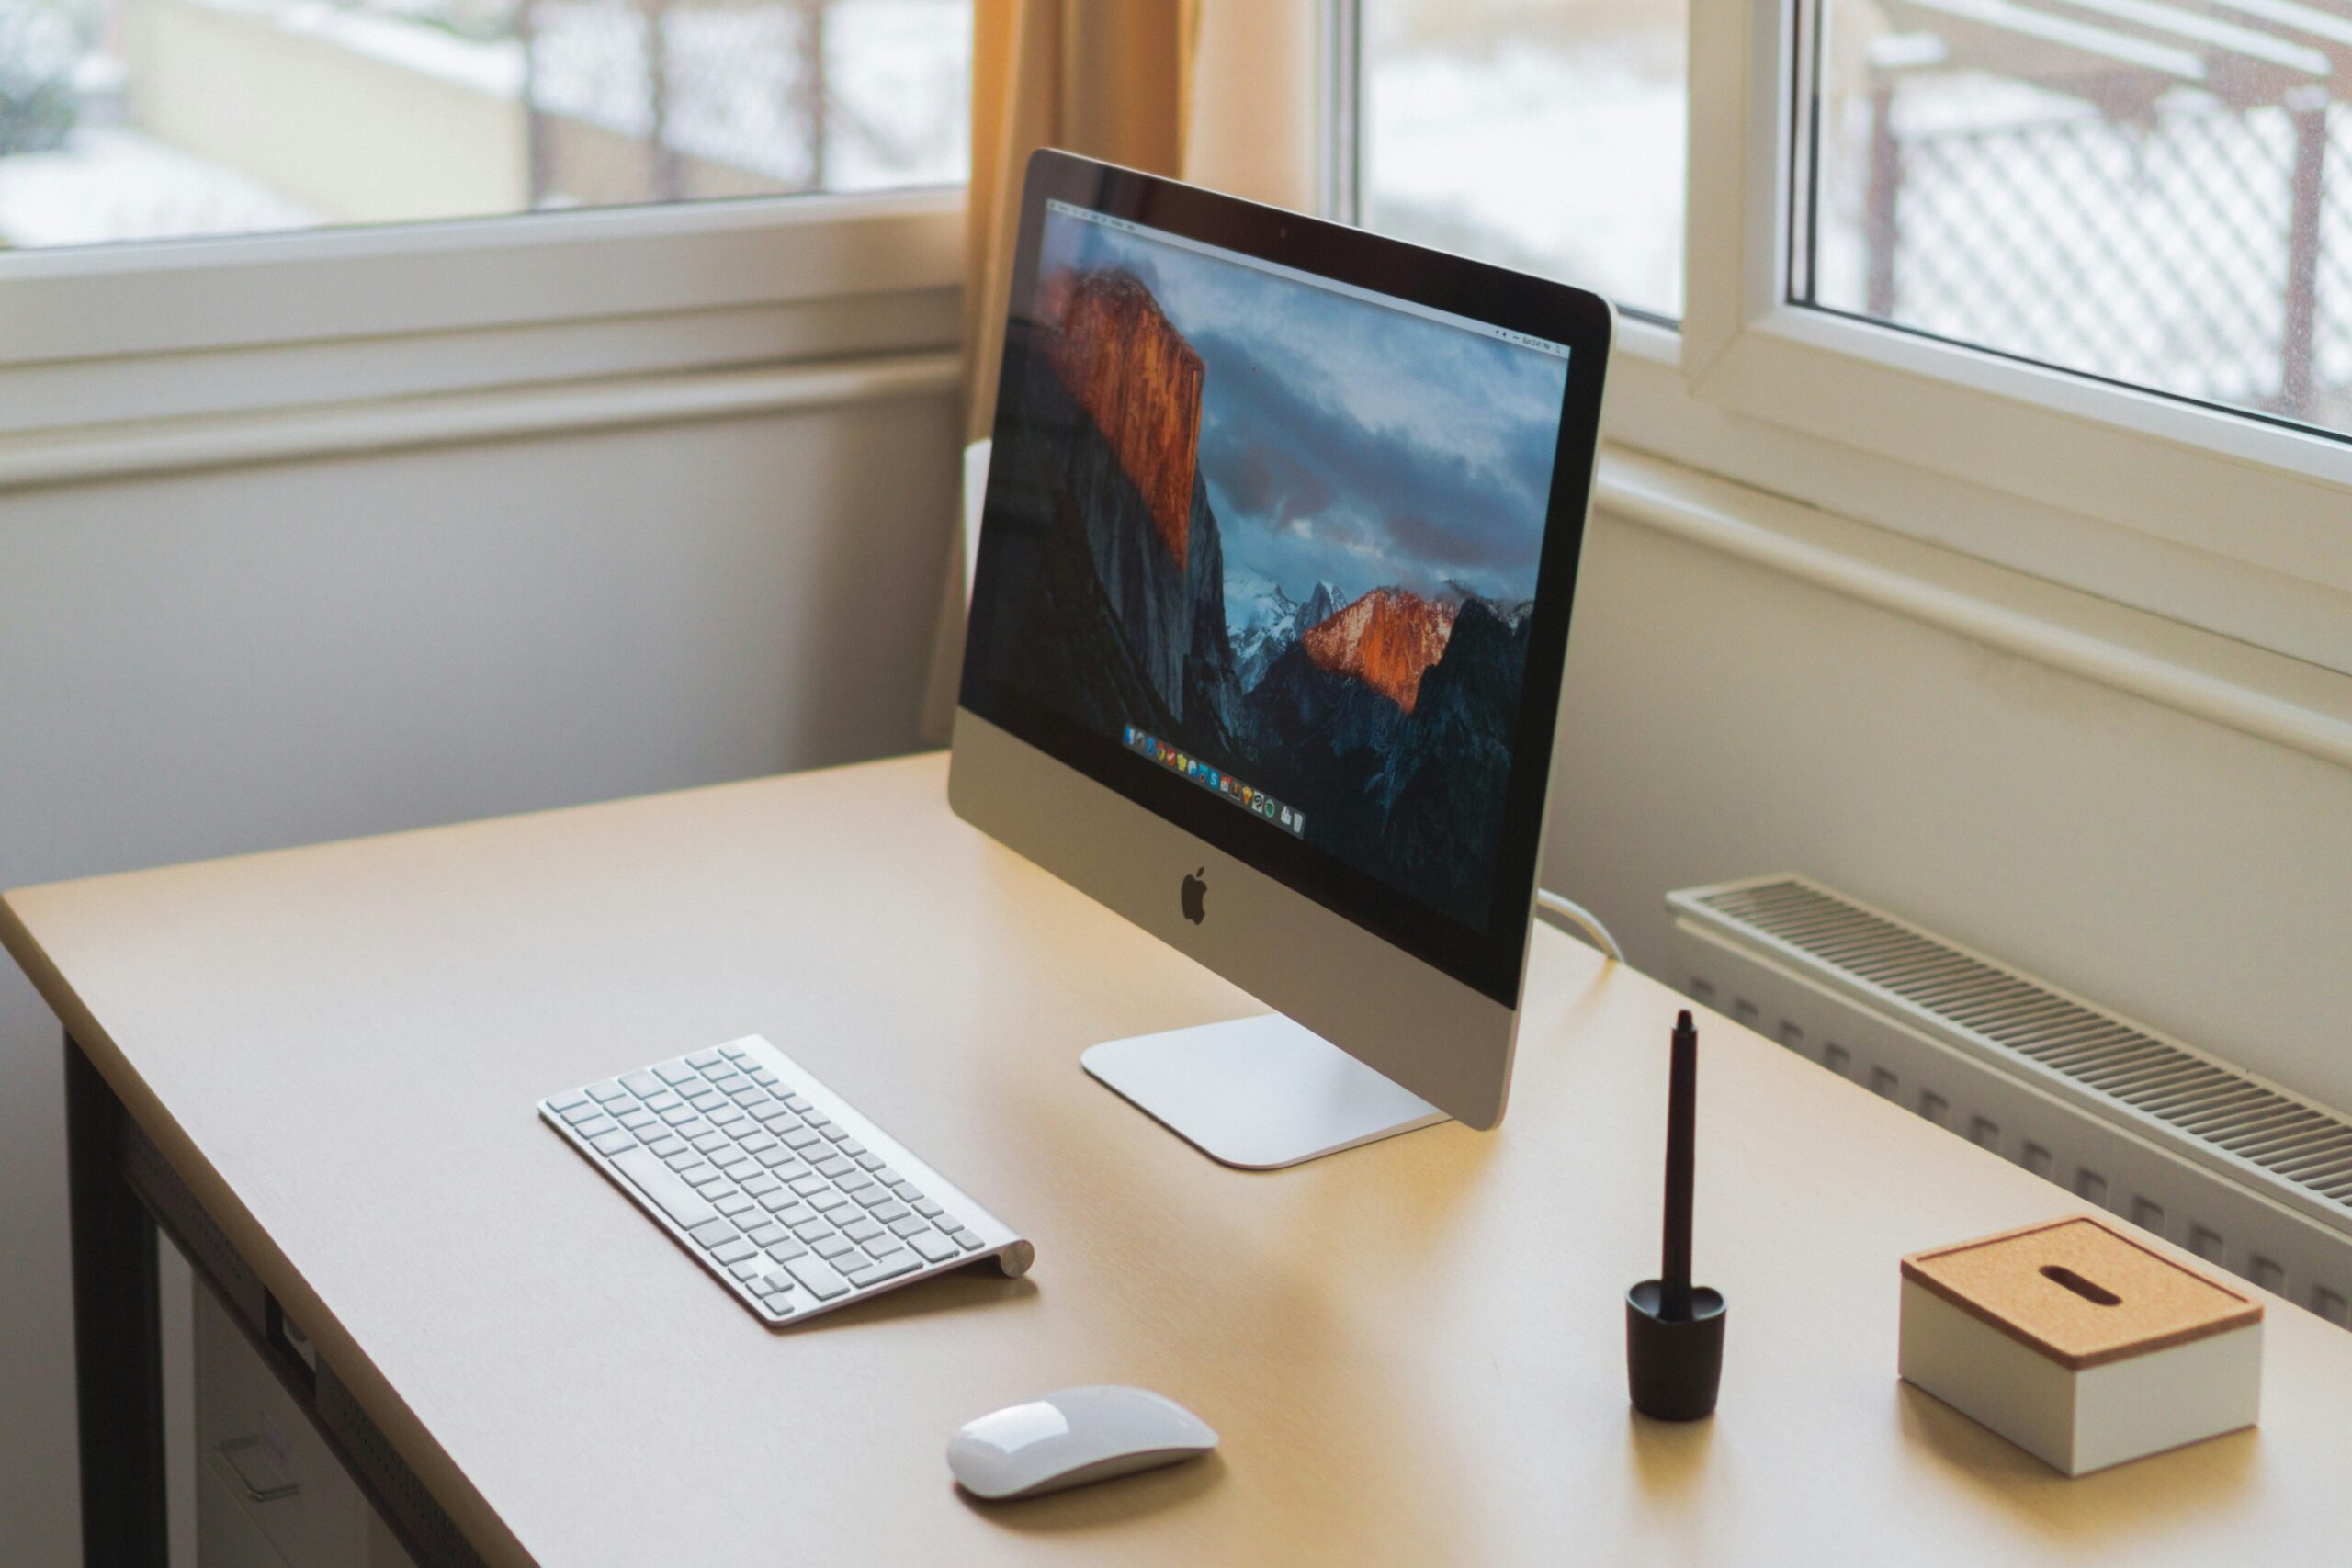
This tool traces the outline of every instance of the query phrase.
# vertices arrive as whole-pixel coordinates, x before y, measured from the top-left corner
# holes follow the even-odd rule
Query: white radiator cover
[[[2352,1293],[2352,1118],[1804,876],[1779,874],[1671,892],[1673,980],[1693,998],[1925,1117],[2342,1326]]]

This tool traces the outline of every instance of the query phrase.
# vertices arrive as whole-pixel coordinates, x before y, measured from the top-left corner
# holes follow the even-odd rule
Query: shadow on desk
[[[1028,1277],[1007,1279],[988,1262],[923,1280],[909,1288],[892,1291],[783,1328],[783,1337],[802,1337],[949,1312],[971,1312],[1024,1304],[1036,1298],[1039,1287]]]
[[[2159,1535],[2183,1517],[2198,1515],[2254,1485],[2260,1430],[2241,1431],[2072,1479],[1914,1386],[1896,1381],[1893,1391],[1903,1436],[1928,1449],[1948,1464],[1970,1491],[2053,1541],[2079,1548]]]
[[[1112,1526],[1182,1505],[1203,1495],[1225,1478],[1225,1461],[1214,1452],[1196,1461],[1034,1498],[1000,1502],[984,1501],[956,1488],[956,1495],[969,1511],[989,1523],[1017,1531],[1040,1534],[1070,1533]]]

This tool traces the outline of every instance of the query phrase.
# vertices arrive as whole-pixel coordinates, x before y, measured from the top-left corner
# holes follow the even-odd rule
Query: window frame
[[[1766,491],[2345,673],[2352,673],[2352,442],[1792,302],[1790,295],[1800,0],[1690,0],[1684,308],[1675,326],[1626,317],[1611,379],[1608,439]],[[1362,0],[1329,0],[1335,37],[1360,38]],[[1356,99],[1361,54],[1333,58],[1342,103]],[[1354,179],[1326,181],[1335,199]]]

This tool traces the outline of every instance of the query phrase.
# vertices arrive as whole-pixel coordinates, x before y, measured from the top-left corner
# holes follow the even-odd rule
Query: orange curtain
[[[970,185],[967,197],[964,335],[967,380],[967,440],[979,439],[991,428],[1002,333],[1026,159],[1039,147],[1052,146],[1158,174],[1181,177],[1189,124],[1200,0],[975,0],[974,17]],[[944,742],[952,718],[962,649],[965,576],[961,525],[953,530],[922,728],[926,739]]]

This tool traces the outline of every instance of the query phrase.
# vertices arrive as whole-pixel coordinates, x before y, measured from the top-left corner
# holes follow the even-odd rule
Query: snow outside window
[[[1637,314],[1669,322],[1683,314],[1688,0],[1360,0],[1358,187],[1363,223],[1407,239],[1591,288]]]
[[[1797,54],[1802,116],[1792,219],[1791,303],[1862,318],[2150,390],[2336,433],[2352,432],[2352,21],[2348,0],[1820,0],[1801,16]]]
[[[0,0],[0,247],[44,247],[496,215],[554,209],[962,183],[967,176],[970,0]]]

